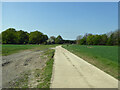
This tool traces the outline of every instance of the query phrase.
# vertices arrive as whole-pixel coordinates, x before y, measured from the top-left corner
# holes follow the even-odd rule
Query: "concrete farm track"
[[[118,80],[117,80],[111,76],[94,66],[90,64],[84,60],[73,54],[60,46],[57,46],[56,49],[54,58],[55,62],[54,60],[53,73],[51,83],[51,88],[118,88]]]

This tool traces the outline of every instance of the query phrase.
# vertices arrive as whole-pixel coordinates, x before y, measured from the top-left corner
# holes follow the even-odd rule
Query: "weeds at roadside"
[[[54,62],[53,58],[54,54],[54,50],[50,50],[44,54],[47,55],[48,55],[48,59],[50,59],[46,62],[46,66],[43,68],[42,72],[39,72],[40,76],[41,75],[40,78],[39,82],[40,82],[37,86],[37,88],[50,88],[50,82],[52,74],[53,60]],[[38,74],[38,73],[37,72],[37,74]],[[40,74],[40,73],[41,73],[41,74]]]

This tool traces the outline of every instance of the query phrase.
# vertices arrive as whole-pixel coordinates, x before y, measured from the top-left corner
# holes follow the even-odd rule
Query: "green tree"
[[[88,36],[87,37],[87,44],[89,45],[93,45],[94,39],[94,35],[90,35]]]
[[[14,28],[10,28],[2,32],[2,43],[5,44],[16,44],[17,42],[16,30]]]
[[[114,34],[112,33],[108,39],[107,44],[108,45],[114,45],[114,39],[113,38]]]
[[[86,45],[86,38],[84,36],[80,41],[81,46],[82,45]]]
[[[24,44],[28,43],[29,39],[29,37],[28,33],[21,30],[19,31],[17,31],[17,43],[20,44]]]
[[[0,44],[2,44],[2,33],[0,33]]]
[[[47,35],[43,35],[42,42],[43,44],[47,44],[48,36]]]
[[[93,45],[100,45],[101,40],[101,36],[99,35],[94,35],[93,40],[92,38],[93,42]]]
[[[43,35],[42,40],[43,42],[47,42],[45,41],[48,40],[48,36],[47,35]]]
[[[102,36],[101,34],[101,38],[100,45],[106,45],[107,43],[108,38],[106,34],[103,34]]]
[[[120,30],[118,30],[118,44],[120,47]]]
[[[29,43],[32,44],[41,44],[45,41],[42,39],[45,39],[43,38],[47,36],[42,35],[44,34],[38,31],[33,31],[35,32],[31,32],[29,36]]]
[[[55,39],[55,43],[58,44],[63,44],[63,39],[60,35]]]
[[[120,37],[119,38],[120,32],[119,30],[115,30],[117,31],[114,31],[113,35],[114,43],[112,44],[117,45],[118,45]]]

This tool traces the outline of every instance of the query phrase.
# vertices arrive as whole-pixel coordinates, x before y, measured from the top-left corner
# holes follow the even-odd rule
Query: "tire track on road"
[[[71,64],[75,70],[79,73],[80,77],[82,76],[83,77],[85,81],[88,85],[91,89],[92,88],[94,87],[88,82],[84,76],[78,69],[72,62],[68,56],[63,52],[63,54]]]

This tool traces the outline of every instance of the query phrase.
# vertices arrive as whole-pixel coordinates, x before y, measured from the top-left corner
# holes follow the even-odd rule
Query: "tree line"
[[[73,44],[88,45],[119,45],[120,43],[120,30],[117,30],[113,32],[111,32],[104,34],[99,34],[101,35],[95,34],[97,35],[93,34],[87,33],[83,36],[81,35],[77,36],[76,40],[65,40],[61,37],[63,36],[58,35],[57,37],[53,36],[50,37],[50,38],[46,35],[39,31],[29,32],[31,33],[26,32],[22,30],[17,31],[13,28],[10,28],[6,30],[1,33],[0,36],[0,38],[2,34],[2,39],[0,39],[0,42],[2,42],[2,44]]]
[[[2,44],[61,44],[66,43],[70,44],[75,43],[75,40],[71,41],[73,40],[64,40],[59,34],[57,37],[53,36],[52,35],[49,39],[48,36],[39,31],[29,32],[31,33],[26,32],[22,30],[17,31],[13,28],[10,28],[6,30],[1,33],[0,35],[2,35],[2,39],[0,39],[2,42]]]
[[[77,44],[84,45],[120,45],[120,30],[115,30],[117,31],[106,33],[108,34],[104,34],[98,35],[99,34],[94,35],[89,33],[90,34],[86,34],[83,36],[81,35],[77,36],[76,41]]]

